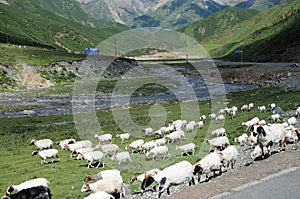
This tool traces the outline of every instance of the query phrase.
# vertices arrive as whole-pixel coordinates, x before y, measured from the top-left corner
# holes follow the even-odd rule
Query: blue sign
[[[234,53],[236,54],[240,54],[244,51],[240,50],[235,50]]]

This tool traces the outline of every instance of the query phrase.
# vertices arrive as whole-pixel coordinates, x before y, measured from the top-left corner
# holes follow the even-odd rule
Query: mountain
[[[244,9],[232,7],[223,10],[212,15],[205,19],[197,21],[191,25],[181,28],[178,31],[182,32],[194,38],[199,42],[213,35],[232,29],[232,27],[241,22],[245,20],[250,18],[259,13],[258,11],[254,10]]]
[[[49,48],[56,48],[74,51],[78,51],[82,52],[85,47],[94,46],[103,40],[110,36],[127,29],[125,26],[116,24],[109,26],[107,22],[103,22],[103,28],[100,28],[101,21],[95,22],[99,24],[99,28],[92,28],[73,21],[64,16],[60,16],[43,8],[37,1],[25,0],[20,1],[18,0],[6,0],[6,4],[0,2],[0,42],[7,42],[16,44],[37,46],[41,46]]]
[[[287,0],[246,0],[241,2],[234,6],[237,6],[235,7],[246,8],[255,9],[261,11],[265,10],[274,6],[281,3],[287,2]]]
[[[300,30],[300,0],[291,0],[287,2],[280,4],[262,12],[249,19],[239,23],[230,29],[219,34],[214,35],[206,39],[201,41],[202,46],[209,51],[211,56],[217,58],[239,59],[240,55],[233,52],[237,49],[242,50],[244,57],[255,61],[260,60],[265,61],[282,59],[286,61],[294,61],[299,58],[299,51],[298,51],[300,44],[299,34]],[[279,54],[284,54],[289,56],[280,58]]]

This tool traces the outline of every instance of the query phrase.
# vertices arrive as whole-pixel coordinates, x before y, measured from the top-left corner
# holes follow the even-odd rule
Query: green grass
[[[55,142],[63,139],[72,137],[76,139],[79,139],[73,120],[73,115],[58,115],[60,116],[10,118],[0,119],[0,137],[2,141],[0,149],[1,156],[0,193],[4,193],[9,183],[17,184],[29,179],[37,177],[46,177],[50,182],[50,188],[53,194],[53,198],[83,198],[88,193],[81,193],[80,190],[84,176],[88,173],[94,174],[102,170],[102,168],[94,169],[87,169],[85,161],[77,161],[69,157],[69,152],[59,150],[59,154],[61,161],[53,164],[47,164],[41,165],[39,157],[31,157],[31,153],[35,147],[29,145],[30,140],[34,138],[38,139],[49,138]],[[254,103],[255,107],[268,104],[274,102],[285,111],[293,110],[300,105],[300,91],[286,91],[282,89],[270,87],[271,88],[261,88],[256,90],[227,94],[228,107],[235,106],[239,107],[243,104]],[[168,160],[167,163],[161,161],[157,162],[147,161],[147,167],[158,167],[160,168],[181,160],[187,160],[193,163],[208,153],[207,145],[200,149],[208,131],[209,123],[208,121],[203,129],[197,129],[194,135],[187,135],[187,138],[197,144],[196,156],[185,156],[181,159],[178,155]],[[267,118],[271,112],[259,113],[256,107],[251,112],[243,113],[239,111],[235,119],[226,118],[225,127],[228,133],[229,139],[232,143],[233,138],[245,131],[244,127],[240,126],[240,121],[245,121],[257,116],[270,122]],[[105,133],[111,133],[114,135],[123,131],[117,126],[111,111],[110,110],[97,112],[98,119],[101,127]],[[150,106],[141,104],[131,107],[130,112],[131,118],[136,124],[146,127],[150,121],[149,112]],[[176,103],[162,105],[167,115],[166,122],[181,118],[180,104]],[[126,185],[132,176],[139,173],[139,170],[143,170],[146,166],[141,164],[129,164],[126,171],[121,172]],[[199,101],[200,113],[207,115],[211,112],[210,101]],[[132,159],[144,161],[144,155],[133,154]],[[119,145],[124,150],[125,144],[120,145],[120,140],[114,137],[113,142]],[[138,190],[139,185],[131,185],[131,192]],[[175,143],[167,145],[172,149],[171,153],[174,154]],[[105,158],[104,161],[107,165],[113,165],[110,159]],[[89,137],[95,144],[96,140],[90,135],[85,136]],[[137,136],[131,138],[130,142],[138,138],[137,134],[131,134]],[[104,169],[109,169],[113,167],[107,166]],[[153,138],[145,138],[146,141]],[[192,118],[182,118],[190,120]],[[193,119],[198,120],[198,118]]]

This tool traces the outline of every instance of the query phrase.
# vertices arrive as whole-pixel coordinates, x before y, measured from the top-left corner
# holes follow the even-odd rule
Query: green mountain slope
[[[103,40],[112,35],[126,29],[125,26],[114,25],[113,27],[104,26],[104,28],[98,29],[86,26],[83,25],[54,14],[44,9],[37,4],[30,0],[24,0],[20,1],[14,0],[10,0],[7,2],[11,5],[7,5],[0,3],[0,42],[7,42],[17,44],[57,48],[74,51],[83,51],[84,48],[88,46],[94,46]]]
[[[211,36],[227,30],[229,30],[235,25],[257,14],[258,12],[259,11],[237,8],[227,8],[215,14],[214,14],[203,20],[198,21],[186,27],[179,29],[179,31],[184,33],[194,38],[198,41],[201,41]]]
[[[299,36],[300,28],[300,1],[296,0],[290,0],[289,2],[281,4],[258,14],[251,18],[238,24],[231,29],[226,31],[221,34],[215,35],[206,39],[201,42],[205,49],[210,52],[211,56],[216,57],[239,58],[240,55],[235,55],[233,50],[239,49],[243,50],[244,57],[252,60],[265,59],[272,56],[289,48],[299,46],[300,42]]]

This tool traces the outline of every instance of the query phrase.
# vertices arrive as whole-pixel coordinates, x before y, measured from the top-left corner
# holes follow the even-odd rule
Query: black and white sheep
[[[32,139],[30,143],[30,145],[34,145],[36,146],[38,150],[49,149],[47,148],[52,148],[53,143],[51,139],[42,139],[40,140]]]
[[[49,188],[45,186],[34,186],[36,187],[32,187],[24,189],[14,194],[8,195],[3,196],[2,199],[51,199],[51,193]]]
[[[36,150],[32,152],[32,156],[37,155],[41,158],[41,164],[46,163],[46,164],[49,163],[45,160],[48,158],[53,158],[52,163],[54,163],[56,157],[57,160],[55,161],[60,161],[59,157],[58,156],[58,150],[56,149],[48,149],[40,151]]]
[[[28,180],[24,182],[17,185],[9,185],[9,186],[6,191],[6,194],[9,195],[15,190],[19,192],[24,189],[26,189],[39,186],[43,186],[48,187],[49,181],[47,179],[43,178],[36,178],[34,179]]]

